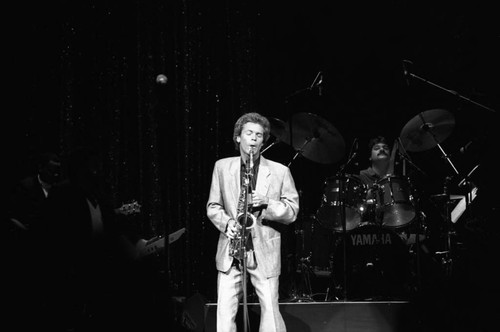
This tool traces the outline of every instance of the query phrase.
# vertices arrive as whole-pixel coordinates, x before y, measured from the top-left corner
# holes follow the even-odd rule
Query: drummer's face
[[[378,143],[374,145],[373,146],[371,152],[371,160],[375,160],[389,157],[390,150],[388,145],[384,143]]]

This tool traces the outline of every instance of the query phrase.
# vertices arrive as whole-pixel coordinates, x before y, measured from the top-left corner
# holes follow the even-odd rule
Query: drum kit
[[[420,234],[425,233],[425,215],[419,209],[417,194],[408,176],[389,174],[377,181],[370,187],[362,182],[358,176],[340,171],[335,175],[324,180],[323,193],[319,207],[312,217],[313,221],[308,227],[316,227],[314,231],[300,229],[295,232],[302,247],[299,253],[297,272],[301,274],[307,289],[293,295],[293,301],[314,301],[315,296],[312,289],[310,277],[326,270],[318,270],[311,260],[314,260],[312,246],[303,247],[310,239],[304,238],[316,232],[330,233],[333,245],[328,264],[325,268],[328,273],[328,281],[321,296],[326,300],[352,299],[395,298],[404,296],[410,273],[410,253],[406,236],[410,227],[417,233],[416,242],[421,238]],[[275,142],[282,142],[294,147],[295,153],[289,166],[299,155],[319,164],[333,164],[344,158],[346,148],[344,140],[339,131],[330,123],[316,114],[308,113],[297,113],[287,122],[274,118],[270,118],[272,136],[276,138]],[[418,114],[404,126],[393,148],[397,148],[404,163],[408,163],[421,171],[413,162],[406,151],[417,152],[428,150],[437,146],[442,150],[440,145],[451,133],[456,123],[452,113],[441,109],[432,109]],[[350,155],[347,162],[342,169],[353,159]],[[373,191],[376,195],[367,195]]]

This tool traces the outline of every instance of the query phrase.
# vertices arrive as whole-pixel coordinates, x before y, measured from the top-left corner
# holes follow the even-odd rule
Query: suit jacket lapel
[[[235,157],[231,162],[230,166],[229,171],[231,175],[232,182],[231,185],[236,190],[232,190],[234,202],[236,202],[236,206],[237,206],[239,199],[241,187],[240,179],[241,165],[241,161],[239,157]]]
[[[256,191],[262,195],[266,195],[268,191],[269,187],[269,183],[268,179],[271,173],[269,167],[267,160],[264,157],[260,156],[261,159],[260,162],[257,181],[256,186]]]

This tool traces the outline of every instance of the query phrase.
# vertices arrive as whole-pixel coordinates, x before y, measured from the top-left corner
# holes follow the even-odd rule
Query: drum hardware
[[[403,169],[403,176],[406,176],[406,163],[408,162],[410,165],[424,176],[427,177],[428,175],[413,162],[405,149],[401,140],[401,136],[397,138],[398,147],[399,147],[398,151],[398,155],[401,159],[402,157]]]
[[[342,159],[345,153],[345,143],[343,138],[339,131],[330,123],[321,117],[315,114],[302,112],[293,115],[286,125],[286,129],[282,136],[281,141],[293,147],[296,152],[292,159],[288,164],[288,166],[300,155],[314,162],[325,164],[332,164]]]
[[[443,193],[437,194],[430,197],[442,205],[443,213],[442,213],[444,221],[444,231],[445,237],[444,250],[434,252],[438,256],[443,269],[446,276],[451,276],[453,270],[454,260],[453,239],[455,235],[455,232],[453,228],[452,214],[452,210],[451,206],[453,202],[449,193],[449,187],[452,180],[452,176],[447,176],[443,182]]]
[[[400,140],[404,149],[411,152],[419,152],[428,150],[436,146],[440,147],[440,143],[441,143],[450,136],[455,126],[455,119],[452,113],[443,109],[432,109],[420,113],[413,117],[403,128],[400,134]]]
[[[348,175],[344,172],[347,167],[356,157],[356,153],[354,146],[358,143],[356,138],[351,147],[350,154],[346,162],[336,174],[336,179],[341,179],[335,183],[338,185],[338,190],[332,190],[332,192],[337,192],[338,201],[333,201],[337,204],[333,204],[334,212],[333,216],[337,217],[332,224],[334,230],[342,235],[343,251],[343,282],[342,286],[338,284],[334,273],[331,273],[330,280],[330,284],[327,290],[326,298],[330,297],[330,289],[335,289],[335,300],[340,298],[336,295],[341,291],[341,299],[347,299],[347,273],[346,244],[348,232],[356,227],[360,224],[362,215],[360,212],[361,205],[366,195],[366,188],[358,178]],[[345,185],[350,183],[344,179],[348,179],[357,184],[351,188],[354,193],[354,200],[359,200],[361,201],[349,205],[349,209],[347,212],[346,195]],[[323,211],[321,207],[318,212],[320,218]],[[347,223],[348,212],[349,214],[349,226]],[[353,197],[348,198],[353,200]]]
[[[286,125],[284,121],[280,119],[272,117],[268,117],[271,126],[270,131],[271,137],[272,135],[275,139],[272,143],[265,147],[261,152],[261,154],[262,154],[274,145],[277,144],[281,143],[283,139],[286,132]]]
[[[295,230],[296,238],[296,278],[294,278],[294,288],[290,297],[292,302],[307,302],[316,301],[318,296],[325,292],[316,290],[314,286],[319,286],[313,281],[320,281],[320,277],[330,277],[331,273],[331,256],[327,254],[332,246],[333,240],[333,233],[325,232],[323,227],[319,227],[318,221],[313,214],[295,224],[302,227]]]
[[[422,112],[409,121],[402,131],[400,137],[404,147],[410,151],[423,151],[437,146],[441,152],[442,156],[448,163],[451,167],[455,176],[460,178],[460,173],[450,159],[450,155],[446,153],[440,144],[443,141],[451,134],[455,124],[455,120],[453,114],[445,110],[437,109]],[[452,202],[449,191],[449,187],[453,178],[452,176],[447,176],[443,183],[443,193],[431,196],[434,200],[438,201],[442,204],[445,230],[445,249],[440,252],[442,264],[447,275],[450,275],[453,271],[453,260],[455,255],[452,244],[454,235],[453,228],[452,210],[450,206]],[[468,182],[469,174],[460,181],[461,186]],[[475,169],[468,173],[473,173]],[[468,194],[467,198],[471,198]]]
[[[301,257],[299,260],[298,272],[302,275],[302,282],[305,292],[303,289],[301,294],[300,291],[296,291],[303,288],[297,287],[295,291],[290,300],[290,302],[314,302],[312,295],[313,295],[310,277],[311,272],[312,274],[311,263],[311,256]]]
[[[324,184],[322,199],[319,209],[317,210],[316,217],[322,226],[330,230],[337,232],[342,232],[344,227],[349,231],[359,226],[362,220],[363,214],[366,208],[364,199],[366,195],[366,187],[358,177],[346,174],[343,176],[336,176],[328,178]]]
[[[415,219],[416,213],[413,191],[411,187],[409,179],[405,177],[391,175],[387,175],[375,183],[374,190],[377,200],[376,212],[381,217],[380,221],[383,226],[393,228],[398,228],[405,227]]]
[[[294,266],[295,270],[295,275],[300,274],[300,281],[298,286],[297,283],[297,278],[293,277],[293,285],[289,302],[312,302],[312,292],[310,278],[310,263],[312,254],[309,241],[306,247],[306,234],[307,237],[311,236],[313,225],[306,224],[306,219],[299,219],[300,223],[295,222],[296,226],[300,225],[301,229],[295,229],[296,241],[296,255],[297,261]],[[310,232],[306,232],[307,229]]]

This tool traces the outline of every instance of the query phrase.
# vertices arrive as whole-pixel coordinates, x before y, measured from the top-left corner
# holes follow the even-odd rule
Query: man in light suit
[[[299,212],[299,196],[289,168],[279,163],[267,159],[260,155],[261,148],[270,136],[270,122],[259,113],[246,113],[237,120],[234,127],[233,140],[240,156],[220,159],[215,163],[207,206],[207,216],[220,232],[216,256],[216,267],[218,271],[217,290],[217,332],[236,331],[236,318],[239,301],[244,297],[243,288],[246,284],[243,279],[247,272],[258,296],[261,309],[260,331],[287,331],[279,309],[279,277],[281,270],[281,235],[277,226],[281,224],[287,225],[295,221]],[[243,256],[234,255],[233,246],[236,236],[241,228],[241,220],[247,220],[246,229],[249,239],[245,243]],[[249,188],[247,198],[248,211],[253,217],[241,218],[240,194],[242,186]]]

